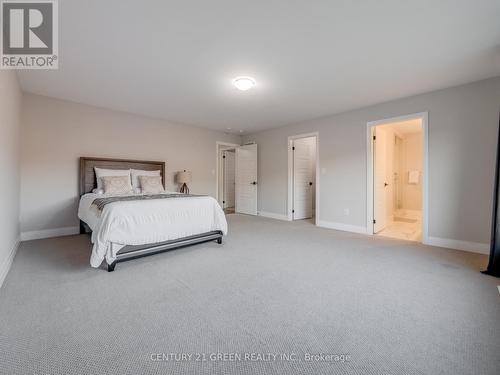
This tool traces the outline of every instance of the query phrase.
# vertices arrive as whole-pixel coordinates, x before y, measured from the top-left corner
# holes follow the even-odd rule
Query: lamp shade
[[[181,184],[191,182],[192,176],[191,172],[189,171],[183,170],[185,171],[179,172],[177,174],[177,182]]]

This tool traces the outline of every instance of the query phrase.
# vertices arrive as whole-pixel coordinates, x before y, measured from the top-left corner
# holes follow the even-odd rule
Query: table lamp
[[[192,179],[192,175],[190,171],[185,170],[181,172],[178,172],[177,177],[177,182],[182,185],[180,189],[180,193],[189,194],[189,189],[186,183],[190,183]]]

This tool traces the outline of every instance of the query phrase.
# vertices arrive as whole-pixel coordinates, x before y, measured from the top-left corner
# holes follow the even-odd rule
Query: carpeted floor
[[[317,228],[306,222],[285,222],[264,218],[229,215],[230,233],[223,245],[204,244],[120,264],[113,273],[89,268],[90,243],[85,235],[24,242],[0,291],[0,374],[135,374],[476,374],[500,374],[500,298],[497,287],[499,280],[479,273],[487,261],[485,256],[425,246],[419,244]],[[333,355],[312,357],[320,353]]]

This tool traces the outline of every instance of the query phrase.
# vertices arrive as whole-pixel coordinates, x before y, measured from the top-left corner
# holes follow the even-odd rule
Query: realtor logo
[[[1,0],[1,40],[0,69],[58,69],[58,29],[57,4],[56,0],[33,0],[29,1],[11,0]]]

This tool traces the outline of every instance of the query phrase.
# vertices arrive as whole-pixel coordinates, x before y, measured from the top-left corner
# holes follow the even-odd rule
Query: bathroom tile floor
[[[422,239],[422,223],[420,215],[419,217],[415,219],[414,222],[406,222],[408,221],[414,221],[411,220],[404,221],[396,217],[392,220],[388,221],[386,227],[381,231],[377,233],[377,235],[399,239],[407,240],[412,241],[416,241],[420,242]]]

